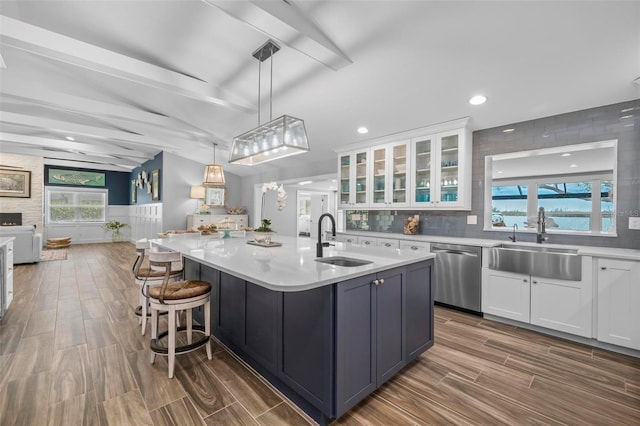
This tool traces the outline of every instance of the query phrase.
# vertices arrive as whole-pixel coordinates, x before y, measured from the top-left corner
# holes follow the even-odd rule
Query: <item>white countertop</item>
[[[507,244],[538,246],[533,242],[519,242],[513,243],[507,240],[485,239],[481,239],[458,237],[450,237],[426,235],[409,235],[362,231],[346,231],[338,234],[378,238],[388,238],[404,240],[468,245],[482,247],[494,247],[501,244]],[[544,242],[543,245],[551,247],[564,248],[569,248],[577,250],[579,255],[587,256],[611,258],[617,258],[623,260],[629,260],[640,261],[640,250],[634,249],[617,248],[576,245],[563,245]]]
[[[154,245],[181,252],[185,257],[275,291],[303,291],[369,274],[434,258],[434,254],[410,250],[371,247],[367,248],[338,243],[331,247],[324,247],[324,257],[341,256],[373,261],[372,263],[355,267],[344,267],[316,262],[316,240],[279,236],[273,240],[284,244],[280,247],[262,247],[246,244],[252,237],[219,239],[214,237],[184,234],[176,237],[151,240]]]

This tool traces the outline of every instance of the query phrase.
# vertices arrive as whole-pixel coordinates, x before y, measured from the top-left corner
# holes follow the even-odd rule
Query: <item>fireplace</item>
[[[0,225],[3,226],[18,226],[22,225],[22,213],[0,213]]]

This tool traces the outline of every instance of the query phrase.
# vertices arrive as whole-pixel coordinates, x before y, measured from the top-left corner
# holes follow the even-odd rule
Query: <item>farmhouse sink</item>
[[[577,281],[581,281],[582,263],[582,258],[575,249],[570,249],[545,246],[530,246],[511,244],[504,244],[488,249],[489,255],[488,264],[490,269],[526,274],[544,278],[550,278]]]
[[[315,261],[319,262],[338,266],[351,267],[361,266],[367,264],[372,263],[372,261],[358,259],[339,256],[333,256],[335,257],[320,258],[316,258]]]

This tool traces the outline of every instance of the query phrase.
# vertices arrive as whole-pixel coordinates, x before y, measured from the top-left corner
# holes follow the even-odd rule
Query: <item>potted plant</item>
[[[262,219],[260,227],[256,228],[253,232],[255,241],[262,244],[270,244],[273,231],[270,227],[271,225],[271,220],[267,219]]]
[[[115,221],[110,221],[105,223],[104,227],[105,229],[113,232],[112,237],[112,241],[114,242],[118,242],[123,240],[123,236],[120,230],[125,227],[129,225],[128,224],[117,221],[113,220]]]

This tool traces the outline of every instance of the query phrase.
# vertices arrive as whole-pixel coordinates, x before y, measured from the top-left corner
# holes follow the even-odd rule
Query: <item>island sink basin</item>
[[[372,261],[358,259],[345,257],[341,256],[333,256],[335,257],[320,258],[316,258],[315,261],[328,264],[347,267],[352,267],[361,266],[367,264],[372,263]]]
[[[489,269],[533,275],[539,277],[577,281],[581,281],[582,260],[581,256],[577,254],[577,250],[544,246],[528,246],[512,244],[503,244],[489,249]]]

